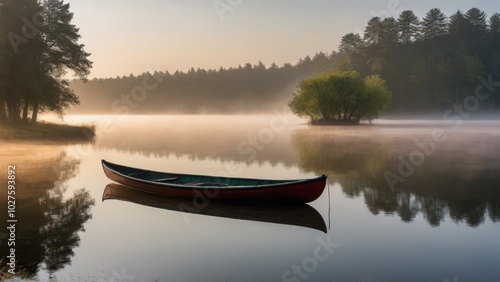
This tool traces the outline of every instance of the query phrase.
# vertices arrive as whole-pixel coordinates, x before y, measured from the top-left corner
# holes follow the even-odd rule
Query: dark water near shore
[[[291,116],[69,116],[68,122],[95,122],[98,126],[98,138],[93,143],[77,144],[14,142],[2,141],[0,149],[0,183],[7,182],[7,165],[16,165],[16,269],[30,280],[49,281],[459,281],[500,281],[500,239],[500,121],[464,121],[460,124],[438,121],[377,121],[372,125],[336,127],[332,126],[312,127],[304,125],[304,121]],[[100,159],[154,170],[257,178],[292,179],[325,174],[329,176],[329,187],[320,198],[301,210],[268,210],[247,215],[235,208],[208,206],[194,214],[184,213],[171,208],[176,203],[164,203],[153,197],[131,194],[119,189],[111,191],[124,199],[101,200],[105,187],[111,182],[103,175]],[[0,231],[0,258],[9,256],[8,230]],[[7,224],[7,193],[2,183],[0,222]],[[139,199],[142,204],[130,202]]]

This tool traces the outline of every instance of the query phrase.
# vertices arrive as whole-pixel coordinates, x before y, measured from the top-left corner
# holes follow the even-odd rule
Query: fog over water
[[[77,144],[52,142],[45,144],[3,141],[0,151],[2,165],[16,164],[18,168],[19,192],[19,238],[30,238],[18,241],[19,269],[25,269],[28,277],[46,282],[50,275],[63,282],[69,279],[108,281],[123,270],[137,281],[292,281],[300,275],[293,272],[293,266],[300,266],[310,281],[348,281],[352,280],[389,281],[453,281],[497,281],[500,277],[496,263],[500,258],[500,246],[497,239],[500,217],[500,121],[465,120],[459,125],[454,121],[410,120],[375,120],[372,125],[348,126],[308,126],[304,120],[288,115],[271,115],[239,115],[99,116],[66,116],[65,123],[96,123],[98,136],[93,142]],[[232,209],[213,204],[193,214],[175,210],[176,202],[140,194],[130,194],[127,189],[112,187],[100,168],[100,159],[160,171],[277,179],[293,179],[323,174],[329,175],[329,184],[323,195],[306,208],[289,211],[271,210],[238,216]],[[330,249],[324,249],[325,259],[314,264],[305,258],[313,258],[315,248],[329,243]]]

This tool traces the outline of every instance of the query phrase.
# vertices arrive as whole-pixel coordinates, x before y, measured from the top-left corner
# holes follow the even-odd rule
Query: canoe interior
[[[126,176],[132,177],[137,179],[159,183],[192,186],[216,186],[221,188],[228,187],[256,187],[260,186],[281,184],[295,181],[297,180],[268,180],[244,178],[228,178],[212,176],[181,174],[158,172],[145,170],[129,167],[108,163],[106,161],[106,166]]]

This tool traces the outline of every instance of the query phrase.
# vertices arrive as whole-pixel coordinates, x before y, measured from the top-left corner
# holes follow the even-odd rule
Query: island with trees
[[[299,88],[299,92],[294,94],[289,106],[294,114],[303,117],[308,117],[311,124],[359,124],[361,120],[366,120],[370,121],[376,118],[389,104],[392,98],[392,95],[385,82],[378,76],[374,75],[361,78],[359,73],[354,71],[337,74],[323,74],[301,82]]]

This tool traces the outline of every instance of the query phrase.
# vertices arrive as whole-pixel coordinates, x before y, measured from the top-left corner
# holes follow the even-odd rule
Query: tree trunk
[[[12,121],[16,122],[20,121],[21,117],[20,116],[19,101],[15,100],[11,100],[9,101],[8,102],[8,107],[9,119]]]
[[[404,105],[405,103],[404,98],[403,81],[402,75],[400,71],[399,79],[400,85],[400,108],[401,106],[400,110],[404,111],[405,105]]]
[[[14,106],[12,102],[12,101],[8,100],[10,101],[7,101],[7,106],[8,116],[11,121],[14,121],[15,117],[14,116]]]
[[[39,109],[39,103],[36,101],[35,100],[33,107],[33,111],[31,121],[32,124],[36,123],[37,119],[37,117]]]
[[[6,107],[5,100],[4,98],[0,96],[0,121],[5,121],[7,120]]]
[[[348,118],[348,120],[352,120],[351,119],[355,111],[355,109],[353,109],[350,114]]]
[[[21,121],[21,114],[20,107],[19,103],[16,103],[14,109],[15,122],[16,121],[18,122]]]
[[[29,106],[29,102],[27,99],[24,104],[22,116],[22,121],[24,122],[28,122],[28,114]]]
[[[435,91],[436,105],[436,112],[439,111],[439,103],[438,92],[437,81],[436,83]]]

